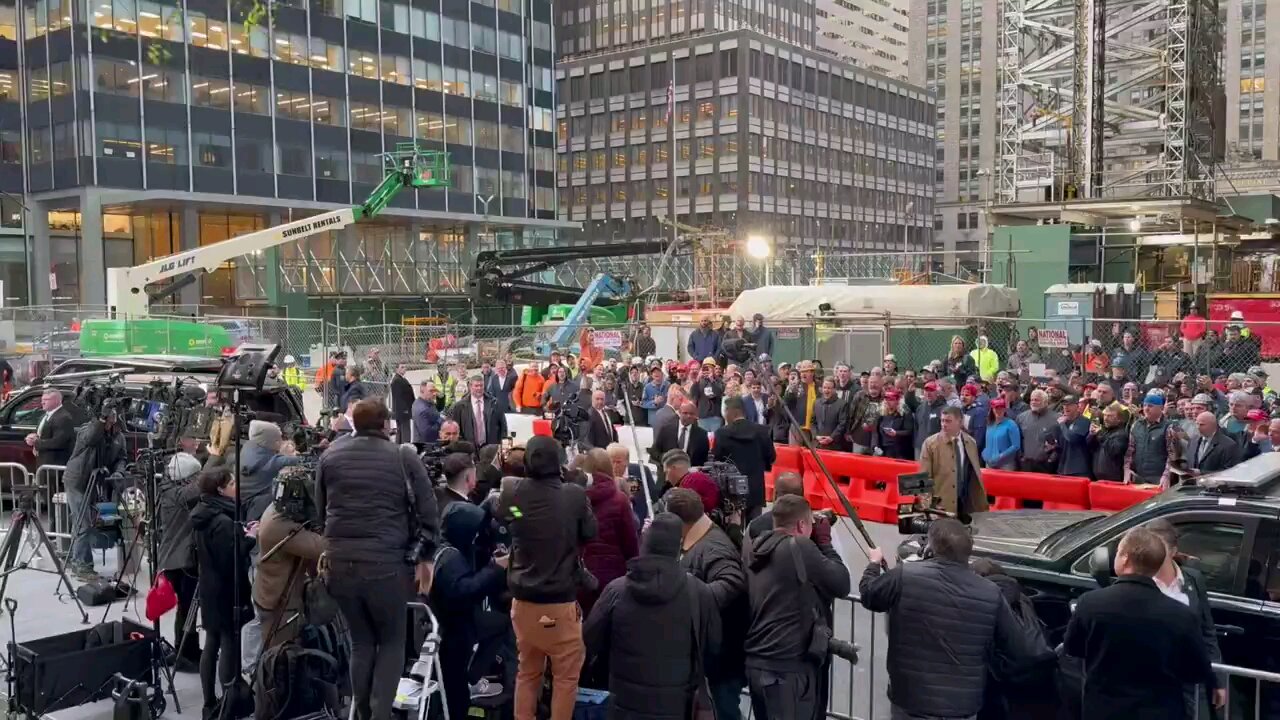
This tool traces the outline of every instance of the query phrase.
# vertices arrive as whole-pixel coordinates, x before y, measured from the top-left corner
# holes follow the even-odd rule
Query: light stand
[[[618,383],[622,390],[625,406],[627,411],[625,415],[632,439],[634,449],[641,474],[640,483],[644,492],[646,505],[650,516],[653,516],[653,500],[648,480],[645,476],[647,468],[641,451],[633,415],[634,414],[633,405],[630,400],[626,382],[622,381]]]

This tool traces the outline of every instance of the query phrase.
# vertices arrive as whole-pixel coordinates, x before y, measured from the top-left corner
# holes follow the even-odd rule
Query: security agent
[[[754,717],[812,719],[825,707],[820,700],[819,678],[829,654],[830,630],[822,619],[821,606],[832,598],[846,595],[850,589],[849,572],[830,543],[830,526],[820,520],[827,530],[815,541],[810,539],[816,522],[809,504],[803,497],[787,496],[777,499],[772,510],[774,529],[755,542],[746,554],[751,621],[745,641],[746,667]]]
[[[89,506],[97,501],[96,493],[103,489],[94,485],[95,474],[100,484],[106,478],[119,477],[125,469],[128,457],[115,403],[108,399],[101,407],[98,416],[85,423],[77,432],[75,445],[63,476],[73,535],[72,545],[68,561],[69,570],[79,578],[86,581],[95,579],[92,552],[87,534],[91,517]]]
[[[1029,662],[1049,652],[1047,647],[1031,647],[1019,632],[1017,621],[997,586],[968,568],[973,539],[960,521],[945,517],[931,524],[923,560],[901,563],[887,571],[881,550],[872,549],[858,589],[865,608],[888,614],[888,652],[889,694],[892,720],[973,719],[981,711],[989,666],[998,658]]]

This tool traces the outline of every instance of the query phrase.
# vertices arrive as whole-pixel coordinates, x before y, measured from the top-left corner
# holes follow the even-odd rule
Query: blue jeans
[[[88,531],[92,517],[91,510],[86,507],[88,501],[84,490],[68,487],[65,492],[67,501],[72,539],[68,564],[74,568],[93,568],[93,558]]]
[[[746,683],[745,679],[739,678],[731,678],[709,683],[711,697],[715,710],[715,720],[742,720],[741,707],[743,699],[742,693]]]
[[[710,434],[722,426],[724,420],[720,417],[716,416],[717,417],[701,418],[697,421],[699,426]]]

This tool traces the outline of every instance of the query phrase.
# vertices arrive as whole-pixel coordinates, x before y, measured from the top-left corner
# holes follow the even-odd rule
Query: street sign
[[[595,348],[602,349],[610,349],[617,350],[622,347],[623,339],[623,335],[622,331],[612,330],[596,330],[592,336],[592,343]]]
[[[1066,348],[1069,346],[1068,333],[1067,329],[1040,329],[1038,335],[1038,339],[1039,343],[1042,348]]]

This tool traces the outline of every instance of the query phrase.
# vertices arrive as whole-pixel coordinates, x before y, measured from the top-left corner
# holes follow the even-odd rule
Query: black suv
[[[1058,642],[1069,618],[1072,600],[1099,585],[1091,569],[1091,557],[1098,548],[1107,548],[1107,557],[1113,557],[1120,538],[1129,529],[1160,517],[1170,521],[1179,532],[1179,548],[1206,577],[1224,663],[1273,672],[1280,666],[1280,509],[1280,453],[1267,453],[1220,473],[1202,478],[1199,486],[1177,487],[1115,514],[1084,511],[1013,511],[982,513],[973,518],[974,555],[996,561],[1028,591],[1054,643]]]

